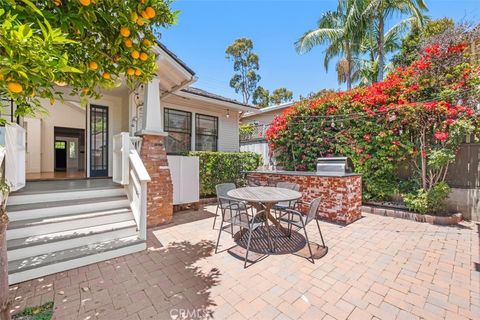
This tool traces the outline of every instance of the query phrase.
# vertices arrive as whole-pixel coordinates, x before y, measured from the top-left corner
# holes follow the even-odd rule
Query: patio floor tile
[[[329,252],[313,264],[301,256],[290,254],[251,254],[257,261],[244,270],[242,256],[234,255],[242,252],[227,232],[222,234],[218,254],[214,253],[218,229],[212,230],[214,206],[208,206],[201,210],[176,213],[172,224],[148,231],[148,250],[122,257],[11,286],[12,314],[27,306],[35,306],[53,299],[55,303],[54,319],[204,319],[400,319],[480,319],[479,224],[465,222],[457,227],[436,226],[404,220],[365,214],[363,218],[347,226],[320,222]],[[320,242],[316,225],[307,227],[311,242]]]

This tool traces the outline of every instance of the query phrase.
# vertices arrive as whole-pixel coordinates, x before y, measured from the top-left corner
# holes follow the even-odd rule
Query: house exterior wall
[[[164,113],[164,108],[168,108],[192,112],[192,150],[195,150],[195,113],[218,117],[218,151],[239,151],[240,148],[239,143],[239,114],[233,110],[229,110],[229,115],[228,119],[226,109],[215,110],[212,108],[195,107],[187,104],[183,105],[176,102],[161,101],[162,117]]]

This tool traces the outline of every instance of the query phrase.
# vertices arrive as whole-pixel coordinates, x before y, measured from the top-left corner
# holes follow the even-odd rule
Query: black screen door
[[[95,177],[108,176],[108,107],[95,105],[91,105],[90,108],[90,176]]]

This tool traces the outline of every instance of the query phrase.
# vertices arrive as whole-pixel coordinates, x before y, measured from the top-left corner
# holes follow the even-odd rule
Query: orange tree
[[[34,114],[42,109],[38,98],[56,99],[61,97],[55,89],[55,85],[67,85],[73,89],[73,94],[86,98],[99,96],[99,88],[111,88],[117,86],[124,79],[127,84],[132,87],[148,81],[156,71],[155,56],[153,48],[159,28],[173,24],[177,13],[170,10],[170,0],[37,0],[0,0],[0,96],[14,99],[19,106],[18,115]]]
[[[147,82],[153,77],[156,71],[156,57],[153,49],[159,28],[168,26],[175,22],[177,12],[172,12],[169,0],[0,0],[0,98],[9,98],[17,103],[17,116],[34,116],[43,111],[39,98],[49,99],[53,103],[55,99],[63,99],[61,94],[55,87],[67,85],[72,89],[72,95],[80,95],[85,102],[88,98],[100,97],[100,88],[112,88],[124,82],[131,87]],[[8,304],[8,286],[6,244],[5,237],[8,220],[3,201],[0,207],[0,320],[9,319]],[[8,188],[3,183],[0,187],[3,196],[8,194]]]

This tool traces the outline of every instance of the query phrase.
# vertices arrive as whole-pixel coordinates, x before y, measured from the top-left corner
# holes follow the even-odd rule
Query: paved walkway
[[[242,261],[226,250],[233,242],[225,232],[221,241],[221,253],[213,254],[217,231],[211,229],[213,218],[207,211],[176,213],[175,224],[149,231],[149,247],[147,251],[34,280],[11,287],[11,296],[15,303],[14,310],[55,300],[55,319],[200,319],[204,318],[227,319],[397,319],[480,319],[480,291],[479,224],[467,223],[460,227],[444,227],[373,215],[369,215],[346,227],[321,222],[321,226],[329,249],[328,254],[313,264],[295,255],[271,255],[244,270]],[[311,224],[308,230],[312,241],[319,242],[315,224]],[[215,207],[207,207],[211,213]]]

